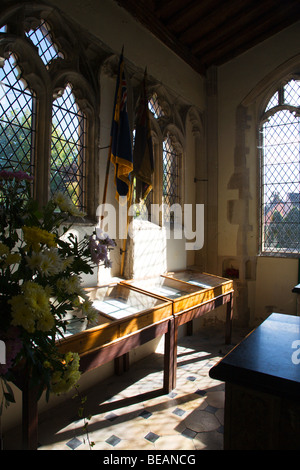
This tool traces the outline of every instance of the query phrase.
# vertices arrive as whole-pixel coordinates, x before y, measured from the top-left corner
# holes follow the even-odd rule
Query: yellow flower
[[[42,331],[50,331],[54,325],[54,318],[51,312],[49,300],[51,289],[46,287],[45,289],[37,283],[28,280],[22,287],[22,294],[15,296],[13,296],[9,302],[12,308],[11,312],[12,314],[12,325],[17,326],[21,326],[31,334],[37,330]]]
[[[5,260],[5,264],[8,265],[10,265],[18,263],[21,261],[21,255],[18,253],[9,253],[6,258]]]
[[[36,328],[40,331],[50,331],[54,325],[54,320],[53,316],[50,311],[46,311],[37,321]]]
[[[46,244],[49,248],[56,246],[55,238],[55,234],[49,232],[38,227],[29,227],[25,226],[22,228],[24,236],[24,239],[27,244],[28,248],[32,247],[35,252],[40,251],[40,244]]]
[[[26,303],[23,295],[18,295],[11,298],[9,302],[12,307],[12,325],[17,326],[22,326],[26,331],[30,333],[34,333],[35,329],[35,318],[31,313]]]
[[[46,360],[45,360],[43,364],[44,368],[48,369],[52,369],[52,366],[50,362]]]
[[[81,294],[83,290],[81,286],[81,282],[80,277],[76,275],[73,275],[69,277],[71,278],[62,278],[57,281],[57,286],[59,290],[64,292],[68,294]]]
[[[1,242],[0,243],[0,256],[7,255],[9,254],[9,249],[6,245]]]
[[[57,370],[52,374],[51,383],[51,388],[52,392],[58,394],[68,392],[78,381],[80,377],[79,364],[80,359],[78,354],[70,352],[65,355],[63,363],[63,370]]]

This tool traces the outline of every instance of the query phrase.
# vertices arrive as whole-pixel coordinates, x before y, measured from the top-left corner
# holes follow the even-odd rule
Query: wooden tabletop
[[[289,395],[300,397],[300,317],[284,314],[273,313],[256,329],[251,333],[210,370],[210,377],[223,381],[261,389],[271,393]]]

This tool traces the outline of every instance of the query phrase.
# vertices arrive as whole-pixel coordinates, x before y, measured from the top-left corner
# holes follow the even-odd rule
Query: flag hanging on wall
[[[116,187],[116,198],[118,201],[120,196],[127,196],[127,201],[131,196],[131,173],[133,169],[133,159],[131,139],[131,133],[129,123],[127,108],[127,90],[124,67],[123,49],[120,57],[119,66],[116,87],[114,105],[113,116],[111,130],[111,160],[115,167],[114,179]]]
[[[137,203],[140,199],[144,200],[152,189],[152,176],[154,169],[154,163],[152,141],[149,114],[148,101],[146,87],[146,82],[147,74],[145,69],[144,77],[141,85],[141,89],[137,111],[136,124],[135,142],[133,156],[133,172],[136,179],[136,195]]]

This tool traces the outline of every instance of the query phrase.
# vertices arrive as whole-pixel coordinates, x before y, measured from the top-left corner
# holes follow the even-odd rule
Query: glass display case
[[[151,293],[167,300],[171,300],[173,304],[173,313],[178,314],[190,309],[195,308],[208,301],[218,296],[223,295],[233,290],[233,284],[231,280],[194,271],[186,270],[172,273],[168,273],[155,278],[139,280],[134,280],[122,281],[122,284],[126,285],[145,293]]]
[[[165,273],[163,276],[170,278],[175,279],[189,283],[197,286],[203,289],[210,289],[221,285],[229,287],[231,289],[233,284],[232,280],[214,275],[203,273],[199,271],[191,269],[185,269],[187,270],[182,270]]]
[[[71,320],[70,324],[67,328],[67,334],[64,339],[60,340],[60,350],[65,351],[69,350],[83,354],[96,349],[106,344],[154,324],[158,323],[172,315],[172,307],[171,303],[162,298],[147,293],[136,291],[124,285],[118,284],[106,286],[90,288],[86,289],[94,308],[99,312],[97,319],[96,324],[85,325],[77,319]],[[78,325],[76,330],[75,321]]]
[[[229,279],[218,276],[200,272],[192,269],[187,269],[185,270],[175,271],[164,274],[165,277],[182,281],[190,285],[196,286],[201,290],[201,294],[199,297],[201,304],[207,301],[217,297],[222,296],[233,291],[233,281]]]

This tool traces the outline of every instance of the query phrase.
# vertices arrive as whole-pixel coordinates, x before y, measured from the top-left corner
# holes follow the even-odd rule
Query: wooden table
[[[80,369],[82,373],[96,368],[113,360],[115,361],[115,366],[119,372],[125,368],[124,360],[127,358],[126,354],[133,349],[160,336],[165,335],[163,386],[164,393],[168,393],[172,390],[173,379],[171,374],[174,369],[173,362],[174,321],[171,303],[153,296],[134,291],[124,286],[115,285],[88,289],[92,300],[102,302],[106,301],[123,303],[127,314],[122,315],[122,308],[115,309],[114,314],[118,311],[119,318],[115,319],[113,315],[103,314],[100,310],[98,325],[68,336],[62,340],[58,341],[58,349],[62,354],[70,351],[80,353]],[[17,385],[22,390],[23,408],[23,448],[31,450],[37,449],[38,443],[38,404],[35,391],[26,380],[26,373]],[[139,312],[128,311],[129,308],[134,309],[138,308]]]
[[[202,315],[227,302],[226,327],[225,341],[230,343],[233,306],[233,286],[232,281],[211,276],[211,285],[201,286],[174,278],[170,275],[161,276],[159,286],[165,288],[178,290],[176,296],[168,298],[152,291],[148,281],[146,289],[136,288],[130,281],[111,286],[88,288],[90,298],[95,302],[95,306],[99,311],[99,324],[93,327],[69,336],[60,341],[58,345],[59,349],[62,353],[70,351],[80,353],[80,370],[84,372],[94,369],[108,362],[115,360],[115,371],[119,373],[128,368],[128,352],[157,337],[165,335],[164,356],[163,389],[164,393],[169,393],[176,385],[178,327],[187,322],[191,323],[192,319]],[[23,447],[27,449],[36,449],[38,434],[38,410],[36,397],[26,380],[20,385],[23,397]],[[125,303],[124,309],[108,310],[108,304],[103,303],[110,299],[119,303]],[[194,275],[201,275],[194,271]]]
[[[174,326],[174,337],[173,341],[174,347],[174,358],[172,362],[174,370],[170,372],[171,388],[176,388],[177,351],[178,333],[179,326],[187,323],[187,333],[191,336],[193,328],[193,319],[200,317],[211,311],[221,305],[227,304],[225,327],[225,343],[230,345],[232,332],[233,302],[233,281],[228,279],[193,270],[188,269],[165,274],[157,278],[151,279],[122,281],[122,284],[126,285],[141,292],[150,293],[159,296],[166,301],[171,301],[173,306]]]
[[[300,449],[300,317],[290,315],[273,313],[215,366],[209,371],[211,377],[225,382],[225,415],[224,448],[236,450],[249,450]]]

